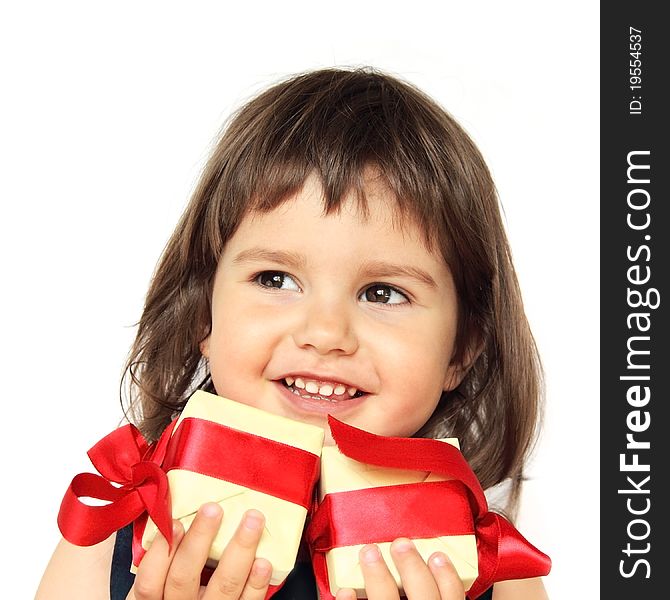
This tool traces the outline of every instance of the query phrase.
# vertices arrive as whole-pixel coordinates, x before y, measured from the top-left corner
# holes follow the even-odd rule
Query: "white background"
[[[325,4],[314,2],[250,2],[243,8],[222,2],[25,2],[0,8],[0,157],[3,425],[0,441],[4,472],[2,488],[4,597],[31,598],[57,538],[56,516],[62,495],[73,474],[90,469],[85,450],[119,423],[118,383],[153,267],[193,188],[216,131],[234,107],[279,77],[312,67],[369,64],[403,76],[428,92],[453,113],[478,143],[496,178],[528,314],[545,364],[548,401],[544,433],[526,486],[519,529],[555,561],[546,585],[553,599],[598,597],[598,370],[598,101],[598,3],[569,0],[558,4],[527,2],[340,2]]]

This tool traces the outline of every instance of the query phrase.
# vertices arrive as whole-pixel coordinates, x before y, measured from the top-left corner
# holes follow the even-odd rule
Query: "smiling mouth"
[[[300,398],[334,403],[357,399],[367,394],[354,387],[349,387],[339,384],[324,383],[320,385],[312,381],[306,381],[301,378],[286,377],[279,381],[283,386]]]

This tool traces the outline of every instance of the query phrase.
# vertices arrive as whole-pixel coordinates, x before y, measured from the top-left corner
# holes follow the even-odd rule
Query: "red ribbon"
[[[474,534],[473,518],[463,484],[458,481],[452,480],[378,487],[328,494],[313,515],[310,526],[310,544],[314,551],[323,552],[338,547],[385,542],[390,542],[399,537],[406,537],[410,530],[413,538],[430,538],[439,535],[459,535]],[[334,526],[346,522],[346,527]]]
[[[169,444],[162,468],[166,473],[173,469],[186,470],[217,478],[268,494],[309,509],[312,501],[313,486],[318,478],[319,466],[319,457],[309,451],[203,419],[185,417],[175,431]]]
[[[369,433],[343,423],[329,416],[329,423],[333,437],[342,453],[357,461],[378,466],[435,473],[453,479],[440,486],[427,483],[356,490],[352,505],[346,504],[348,492],[328,495],[316,510],[307,531],[307,538],[311,548],[314,570],[321,597],[325,600],[334,600],[329,588],[325,552],[333,547],[378,542],[387,542],[400,537],[426,538],[473,533],[472,520],[477,541],[479,576],[468,591],[468,598],[474,600],[497,581],[547,575],[552,566],[549,557],[530,544],[505,518],[489,511],[481,485],[460,452],[449,444],[430,439],[384,437]],[[408,499],[413,498],[411,506],[405,505]],[[368,497],[370,505],[365,508]],[[467,512],[472,516],[468,522]]]
[[[133,521],[133,563],[137,566],[144,552],[140,542],[149,515],[170,544],[172,535],[170,496],[166,473],[173,469],[183,469],[224,480],[277,497],[302,506],[309,510],[312,500],[312,492],[319,473],[319,458],[311,452],[204,419],[184,418],[172,435],[176,420],[167,428],[156,445],[149,446],[136,428],[130,425],[117,429],[97,443],[88,453],[93,464],[101,475],[82,473],[74,478],[63,499],[58,518],[59,526],[66,540],[78,545],[91,545],[99,542]],[[80,501],[83,496],[112,502],[104,506],[90,506]],[[279,589],[279,585],[269,589],[268,598]]]
[[[499,515],[489,512],[481,486],[460,452],[451,445],[427,439],[391,438],[374,435],[328,417],[333,437],[344,454],[357,461],[380,466],[436,473],[453,479],[449,481],[384,487],[330,495],[314,512],[307,533],[317,580],[323,599],[332,599],[329,589],[325,561],[325,551],[338,546],[387,541],[403,536],[420,538],[473,533],[473,522],[478,546],[479,576],[468,593],[468,598],[475,599],[496,581],[545,575],[550,571],[550,559],[526,541],[511,524]],[[174,468],[182,468],[223,479],[309,507],[311,490],[318,476],[318,458],[311,453],[202,419],[184,419],[173,436],[174,420],[155,445],[149,446],[136,428],[130,425],[117,429],[97,443],[87,454],[101,475],[85,473],[76,476],[65,494],[58,517],[58,524],[66,540],[78,545],[94,545],[135,520],[134,550],[148,515],[168,541],[172,538],[170,499],[166,472]],[[111,502],[104,506],[90,506],[80,501],[83,496]],[[244,452],[233,452],[232,448],[244,448]],[[268,591],[268,597],[281,586]]]
[[[84,473],[75,476],[64,496],[58,515],[58,525],[65,539],[76,545],[87,546],[100,542],[121,528],[134,521],[144,513],[148,513],[171,545],[172,537],[171,509],[168,482],[164,471],[160,468],[174,422],[164,432],[158,443],[150,447],[134,425],[121,427],[105,437],[89,450],[88,455],[100,475]],[[102,506],[91,506],[80,501],[83,496],[111,502]]]

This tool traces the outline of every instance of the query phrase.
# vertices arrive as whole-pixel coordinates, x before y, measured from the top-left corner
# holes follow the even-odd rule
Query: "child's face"
[[[347,199],[340,213],[324,217],[320,183],[311,176],[301,191],[274,211],[247,215],[223,250],[213,286],[211,335],[200,345],[204,355],[208,357],[214,386],[219,395],[326,429],[326,443],[333,444],[327,426],[328,413],[351,425],[382,435],[411,436],[425,423],[434,410],[443,390],[452,389],[458,382],[459,366],[451,364],[457,321],[457,296],[450,272],[441,257],[426,250],[421,233],[413,223],[405,222],[402,229],[394,224],[393,199],[383,186],[371,180],[366,188],[370,213],[366,222],[358,212],[354,198]]]

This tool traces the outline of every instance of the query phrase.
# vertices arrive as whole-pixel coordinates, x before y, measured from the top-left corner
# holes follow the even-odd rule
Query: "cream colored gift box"
[[[273,569],[271,584],[276,585],[282,582],[294,566],[304,526],[307,511],[304,507],[279,498],[226,481],[184,470],[174,469],[168,472],[173,517],[179,519],[188,530],[199,507],[206,502],[218,502],[224,510],[223,522],[210,550],[208,566],[214,566],[238,526],[245,511],[252,508],[261,511],[266,518],[265,529],[257,550],[257,556],[265,558],[271,562]],[[323,442],[324,433],[321,428],[271,414],[255,408],[202,391],[196,391],[185,406],[174,431],[178,428],[182,420],[188,417],[208,420],[292,446],[319,456]],[[157,526],[149,518],[142,539],[142,546],[148,550],[157,532]],[[239,451],[244,449],[235,448],[230,451]]]
[[[385,468],[361,463],[345,456],[335,447],[323,447],[321,458],[321,477],[319,487],[319,498],[321,502],[326,494],[377,487],[426,482],[443,481],[447,478],[429,473],[416,471]],[[425,561],[433,552],[442,551],[450,558],[464,584],[467,591],[478,575],[477,547],[475,535],[458,535],[424,539],[413,539],[414,544]],[[326,562],[331,593],[335,595],[340,588],[351,588],[355,590],[358,598],[366,598],[364,582],[359,563],[359,552],[364,544],[352,546],[339,547],[326,552]],[[402,594],[400,577],[390,554],[390,542],[377,543],[377,545]],[[458,441],[454,438],[440,440],[458,447]]]

